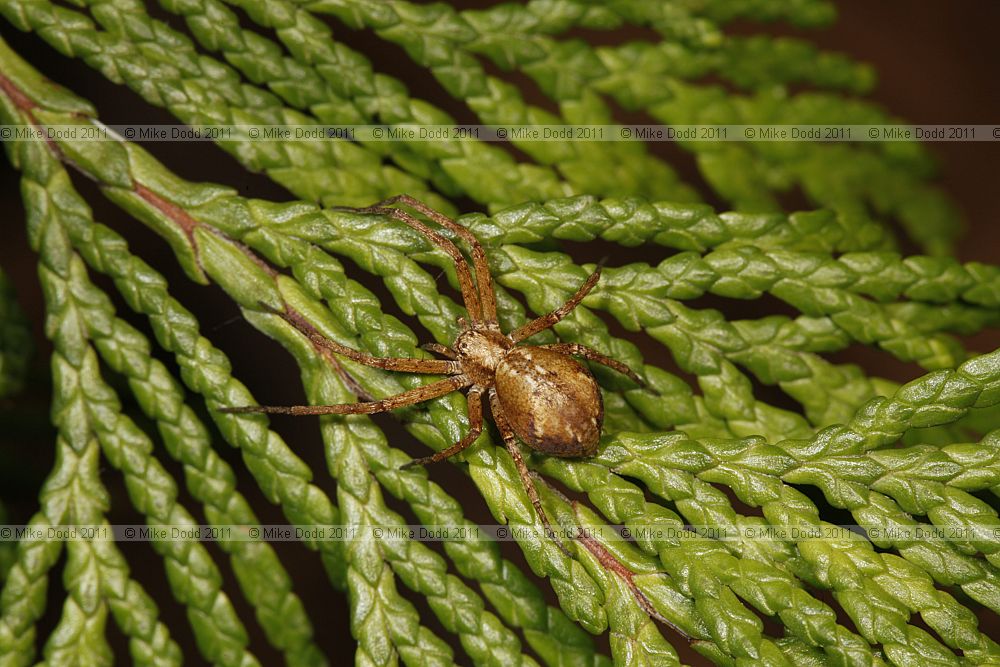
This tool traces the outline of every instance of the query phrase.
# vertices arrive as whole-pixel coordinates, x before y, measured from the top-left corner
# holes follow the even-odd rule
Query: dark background
[[[825,48],[845,52],[876,67],[880,82],[871,97],[896,115],[916,123],[999,123],[1000,115],[997,80],[1000,51],[996,42],[1000,5],[986,0],[944,3],[886,1],[841,3],[839,21],[829,29],[804,31],[776,25],[734,24],[729,30],[801,36]],[[37,508],[37,489],[52,464],[53,431],[48,420],[48,344],[43,335],[43,303],[35,272],[36,258],[26,242],[16,174],[4,160],[0,165],[0,199],[3,203],[0,266],[13,278],[23,307],[31,318],[39,347],[27,391],[15,401],[0,401],[0,487],[14,523],[26,521]],[[164,243],[110,205],[86,181],[76,180],[99,219],[125,235],[136,252],[169,278],[173,294],[199,317],[205,334],[231,357],[236,373],[263,403],[286,404],[302,400],[298,377],[288,357],[247,325],[232,320],[238,313],[217,288],[193,286],[181,273]],[[997,263],[1000,244],[1000,199],[997,195],[1000,143],[936,143],[930,149],[940,160],[940,183],[965,214],[967,230],[959,245],[959,258]],[[175,122],[165,111],[151,107],[123,86],[112,85],[80,61],[63,58],[34,35],[22,34],[0,21],[0,35],[45,74],[96,104],[103,122]],[[336,665],[350,660],[346,597],[331,589],[315,555],[295,543],[275,544],[315,625],[317,640]],[[182,177],[226,183],[249,196],[283,200],[290,196],[265,178],[249,174],[213,144],[157,143],[149,149]],[[334,23],[337,36],[370,56],[380,70],[411,82],[410,91],[447,109],[461,121],[473,122],[470,113],[448,97],[397,49],[366,32],[351,33]],[[190,664],[201,664],[181,605],[174,601],[164,578],[161,560],[148,544],[120,544],[136,577],[159,604],[162,618],[184,649]],[[334,498],[336,487],[325,470],[319,438],[313,420],[275,419],[276,428],[316,472],[315,482]],[[251,648],[266,666],[281,659],[260,636],[251,609],[244,603],[224,555],[215,545],[208,545],[226,578],[226,588],[251,634]],[[440,465],[432,477],[462,501],[470,518],[487,524],[493,521],[474,487],[457,466]],[[921,374],[918,368],[892,360],[887,354],[856,346],[836,358],[863,364],[870,373],[904,381]],[[239,455],[220,442],[219,449],[241,475],[240,487],[265,523],[285,523],[280,511],[268,504],[245,473]],[[105,469],[101,474],[113,497],[110,522],[139,523],[117,471]],[[423,448],[389,417],[377,417],[393,444],[417,455]],[[597,250],[615,254],[611,262],[661,259],[664,250],[648,247],[626,251],[603,245]],[[700,182],[691,157],[669,146],[654,145],[691,182]],[[58,621],[62,592],[56,578],[39,635],[44,638]],[[386,308],[411,325],[415,322],[397,311],[382,286],[357,270],[351,274],[378,294]],[[971,348],[984,352],[1000,346],[1000,336],[994,330],[969,339]],[[414,598],[425,624],[447,637],[426,605]],[[665,631],[690,665],[705,661],[682,646],[683,642]],[[111,622],[108,629],[120,659],[127,655],[123,639]],[[148,334],[148,326],[118,302],[119,314]],[[200,520],[202,511],[182,487],[179,500]],[[159,458],[178,481],[183,473],[161,450]],[[757,302],[746,303],[746,312],[733,313],[727,301],[727,312],[734,316],[760,315]],[[507,543],[504,554],[523,564],[518,548]],[[983,613],[981,619],[996,629],[996,616]],[[121,392],[127,408],[134,414],[126,392]],[[528,87],[529,100],[543,101]],[[591,258],[591,250],[579,247],[579,252]],[[761,396],[780,403],[781,396]]]

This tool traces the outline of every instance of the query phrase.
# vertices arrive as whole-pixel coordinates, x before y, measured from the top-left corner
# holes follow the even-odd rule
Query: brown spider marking
[[[388,411],[436,398],[467,387],[470,431],[454,445],[432,455],[410,461],[403,468],[441,461],[458,453],[473,443],[483,431],[483,394],[487,397],[494,421],[515,464],[524,487],[548,535],[555,537],[517,443],[518,439],[538,452],[559,457],[587,457],[596,453],[603,423],[603,404],[598,385],[589,370],[573,357],[579,357],[610,367],[644,387],[645,383],[626,365],[581,344],[563,343],[535,346],[517,344],[557,323],[578,305],[600,278],[600,266],[566,303],[555,310],[504,335],[497,320],[495,295],[486,255],[479,241],[468,229],[408,195],[399,195],[365,208],[343,210],[388,216],[423,234],[453,259],[469,321],[460,320],[462,331],[451,347],[433,344],[424,347],[447,359],[378,358],[329,340],[308,324],[281,311],[267,310],[283,317],[319,347],[366,365],[388,370],[448,375],[441,380],[381,400],[325,406],[250,406],[219,409],[228,413],[261,413],[298,415],[369,414]],[[405,204],[456,235],[470,246],[476,280],[461,252],[451,240],[393,204]]]

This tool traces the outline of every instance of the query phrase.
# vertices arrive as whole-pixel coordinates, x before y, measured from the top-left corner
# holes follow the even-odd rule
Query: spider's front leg
[[[496,300],[486,254],[480,242],[470,230],[418,200],[406,194],[400,194],[364,208],[334,207],[340,210],[385,215],[403,223],[421,233],[450,256],[454,262],[465,304],[471,320],[491,324],[497,324]],[[468,266],[458,247],[449,239],[399,208],[393,208],[397,204],[403,204],[419,212],[467,242],[470,247],[476,275],[476,284],[473,285]]]
[[[437,354],[451,360],[457,359],[457,354],[452,349],[447,346],[436,343],[427,343],[420,345],[420,348]]]
[[[560,321],[575,308],[594,287],[600,278],[602,268],[600,264],[573,296],[563,304],[554,310],[531,321],[511,332],[508,336],[512,342],[517,343],[529,337],[553,326]]]
[[[387,411],[428,400],[471,385],[472,381],[462,373],[460,363],[454,360],[378,357],[347,347],[326,337],[295,310],[278,310],[262,302],[257,302],[261,310],[280,317],[293,326],[311,342],[313,346],[331,365],[345,383],[349,390],[362,397],[371,398],[341,366],[334,354],[339,354],[361,364],[385,370],[450,375],[447,379],[436,382],[377,401],[371,400],[356,403],[325,406],[244,406],[220,408],[220,412],[235,414],[262,413],[299,415],[348,414],[369,414]]]
[[[451,360],[386,357],[377,357],[346,346],[329,339],[297,313],[279,310],[259,301],[258,306],[264,311],[282,318],[310,340],[315,347],[344,356],[358,363],[385,370],[434,374],[456,374],[460,372],[460,366]]]

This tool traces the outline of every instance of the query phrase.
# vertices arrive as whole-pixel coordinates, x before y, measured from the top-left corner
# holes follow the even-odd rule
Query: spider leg
[[[360,414],[370,414],[388,411],[439,397],[472,384],[472,380],[464,375],[454,375],[442,380],[425,385],[376,401],[329,405],[273,406],[248,406],[219,408],[219,412],[234,414],[259,413],[297,415]]]
[[[642,387],[646,386],[645,381],[640,378],[630,367],[623,363],[614,359],[608,357],[593,349],[578,343],[558,343],[538,346],[538,347],[551,350],[569,355],[582,357],[586,359],[606,366],[628,377],[634,382]]]
[[[510,425],[497,398],[495,389],[490,388],[489,396],[491,408],[495,423],[513,460],[525,490],[539,518],[544,526],[547,536],[551,538],[568,557],[572,558],[570,552],[555,533],[542,506],[537,489],[534,485],[531,475],[525,463],[519,447],[517,437]]]
[[[466,241],[470,248],[475,269],[482,309],[482,322],[493,324],[498,323],[494,290],[488,262],[485,252],[481,244],[474,234],[467,228],[422,202],[406,194],[400,194],[373,205],[378,208],[387,207],[400,203],[405,205],[421,213]]]
[[[376,357],[340,344],[326,337],[307,321],[296,313],[275,309],[262,302],[258,302],[260,309],[281,317],[308,338],[316,346],[346,357],[361,364],[377,368],[394,371],[436,374],[455,374],[460,372],[460,365],[454,361],[434,359]]]
[[[562,305],[549,313],[529,322],[507,335],[514,344],[556,324],[579,304],[582,300],[593,288],[599,280],[601,272],[601,266],[600,264],[573,296]]]
[[[371,206],[362,208],[336,207],[337,210],[384,215],[403,223],[427,237],[431,242],[449,255],[455,266],[464,303],[470,317],[474,321],[479,321],[482,316],[479,294],[473,281],[471,272],[465,258],[459,249],[451,240],[408,213],[400,209],[391,207],[386,204],[394,203],[393,199],[389,199]]]
[[[468,393],[468,413],[470,425],[470,429],[468,433],[453,445],[430,456],[414,459],[399,468],[406,469],[438,462],[446,459],[462,451],[474,442],[482,432],[483,428],[482,404],[481,397],[483,389],[475,385]]]
[[[447,346],[436,343],[428,343],[420,346],[423,349],[440,355],[452,360],[457,359],[457,354],[452,349]]]

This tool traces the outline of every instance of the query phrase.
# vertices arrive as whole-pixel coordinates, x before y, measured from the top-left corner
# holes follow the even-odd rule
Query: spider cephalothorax
[[[514,344],[496,328],[483,326],[469,327],[463,319],[460,323],[465,327],[456,340],[453,346],[455,358],[462,370],[475,384],[485,388],[492,387],[495,373],[497,368]]]
[[[276,311],[311,339],[320,348],[367,365],[388,370],[445,375],[449,377],[381,400],[326,406],[250,406],[221,409],[231,413],[269,413],[303,415],[344,414],[368,414],[387,411],[435,398],[468,387],[469,432],[454,445],[433,455],[411,461],[406,467],[441,461],[465,449],[483,432],[482,399],[486,393],[493,417],[535,509],[546,528],[551,530],[528,470],[517,445],[518,438],[533,449],[546,454],[567,457],[591,456],[596,452],[603,422],[603,405],[598,385],[587,368],[572,357],[580,357],[614,368],[642,386],[642,380],[625,365],[581,344],[518,345],[531,336],[552,326],[574,309],[599,280],[599,268],[563,306],[504,335],[498,324],[494,291],[484,250],[470,230],[407,195],[400,195],[366,208],[349,210],[389,216],[422,233],[453,259],[468,318],[461,320],[462,331],[450,347],[433,343],[424,347],[445,359],[386,358],[371,356],[327,339],[301,319]],[[399,202],[415,209],[468,243],[475,268],[475,280],[459,248],[449,239],[406,212],[391,206]]]

